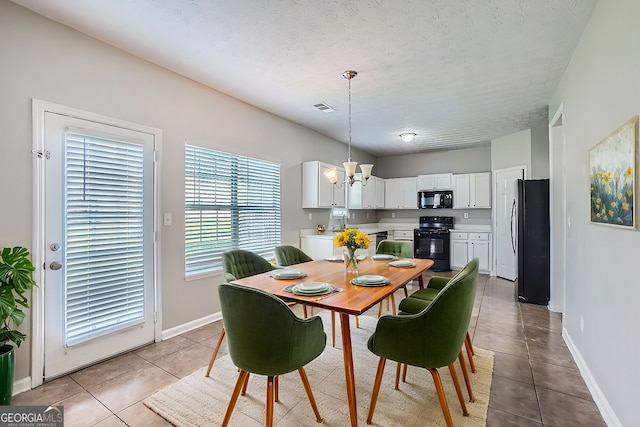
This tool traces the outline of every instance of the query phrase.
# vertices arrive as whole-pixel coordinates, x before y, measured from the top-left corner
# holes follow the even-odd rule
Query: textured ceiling
[[[350,68],[360,73],[352,81],[352,145],[377,156],[459,148],[483,143],[548,121],[547,106],[597,0],[178,0],[13,0],[37,13],[263,109],[343,142],[348,142],[348,82],[341,74]],[[419,134],[412,143],[402,142],[398,135],[406,130]],[[325,102],[337,111],[325,114],[313,106]]]

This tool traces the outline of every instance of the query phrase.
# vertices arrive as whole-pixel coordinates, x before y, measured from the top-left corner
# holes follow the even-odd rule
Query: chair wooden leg
[[[418,279],[419,288],[422,289],[424,289],[424,280],[423,275],[420,275]]]
[[[302,304],[303,315],[305,319],[308,317],[307,310],[307,306],[304,304]]]
[[[474,361],[472,356],[475,354],[473,348],[470,336],[468,331],[464,341],[465,347],[469,361],[470,368],[472,373],[476,372]]]
[[[462,355],[462,350],[461,350],[458,357],[461,368],[468,393],[470,402],[474,402],[475,399],[472,390],[469,376],[463,354]]]
[[[239,395],[248,374],[247,370],[246,372],[241,370],[238,377],[236,384],[232,393],[230,401],[222,423],[222,427],[226,427],[230,420],[231,416]]]
[[[404,364],[402,379],[402,382],[406,382],[407,368],[408,370],[408,364]]]
[[[409,297],[408,292],[406,284],[404,287],[403,285],[403,289],[405,297],[406,298],[408,298]]]
[[[373,415],[375,408],[380,387],[383,373],[385,365],[386,359],[381,357],[379,361],[375,380],[371,398],[370,406],[366,422],[371,425]]]
[[[303,368],[299,368],[298,371],[309,400],[313,410],[316,417],[317,422],[323,422],[321,417],[314,397],[307,377],[306,373]]]
[[[224,327],[223,327],[218,341],[214,350],[205,375],[205,377],[209,377],[211,371],[219,350],[221,346],[223,340],[225,336],[225,331]]]
[[[356,328],[359,328],[359,316],[355,316],[355,320]]]
[[[267,389],[266,404],[265,427],[272,427],[273,425],[274,396],[274,376],[268,376],[267,381]]]
[[[472,343],[470,335],[468,331],[467,331],[466,335],[465,340],[468,341],[469,347],[470,350],[472,355],[475,355],[475,352]]]
[[[448,367],[455,387],[456,393],[460,403],[462,410],[464,416],[468,416],[469,414],[466,407],[465,399],[464,399],[454,364],[449,364]]]
[[[396,372],[395,383],[395,390],[399,390],[399,382],[401,367],[402,364],[399,362],[397,362]]]
[[[392,309],[393,315],[397,315],[396,304],[394,293],[393,295],[392,293],[390,297],[392,305]]]
[[[279,402],[279,378],[280,377],[276,376],[274,378],[274,400],[275,402]]]
[[[336,333],[335,326],[335,311],[331,311],[331,315],[332,333],[332,347],[336,348],[335,347],[335,331]]]
[[[382,301],[379,303],[378,318],[380,318],[382,314],[383,305],[384,301]]]
[[[447,427],[454,427],[453,422],[449,408],[444,390],[439,373],[436,368],[428,369],[432,376],[435,384],[436,390],[441,407],[445,420]]]
[[[246,393],[247,388],[250,375],[251,374],[247,373],[244,384],[243,385],[241,394],[244,396]]]

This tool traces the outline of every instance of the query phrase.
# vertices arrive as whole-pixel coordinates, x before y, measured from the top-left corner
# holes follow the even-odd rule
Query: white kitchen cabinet
[[[334,239],[328,236],[317,235],[301,236],[301,250],[315,260],[321,260],[333,256],[342,256],[343,252],[343,248],[335,245],[333,240]]]
[[[322,208],[345,207],[345,185],[341,183],[342,189],[330,183],[324,175],[325,171],[335,167],[338,174],[339,183],[343,182],[345,178],[345,172],[343,168],[317,161],[311,161],[302,163],[302,208]]]
[[[491,195],[490,172],[483,173],[461,174],[453,175],[453,208],[490,208],[491,204],[490,195]]]
[[[362,182],[355,182],[352,186],[348,186],[348,203],[350,209],[376,209],[384,207],[385,180],[379,177],[371,176],[368,180],[366,185],[362,186]],[[354,177],[358,180],[361,180],[361,174],[357,173]]]
[[[417,209],[417,177],[409,177],[407,178],[401,178],[385,179],[385,209]]]
[[[417,178],[417,191],[430,190],[452,190],[452,179],[453,175],[450,173],[445,173],[443,174],[435,174],[419,175]]]
[[[479,270],[483,272],[490,272],[491,268],[491,246],[492,244],[491,233],[485,232],[459,232],[453,231],[450,233],[451,241],[451,260],[450,264],[452,269],[458,270],[463,268],[468,262],[474,258],[479,258]]]

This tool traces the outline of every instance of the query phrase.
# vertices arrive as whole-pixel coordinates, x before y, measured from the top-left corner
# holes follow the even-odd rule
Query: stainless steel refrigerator
[[[516,291],[518,301],[528,303],[547,305],[550,297],[550,234],[549,179],[533,180],[524,180],[518,179],[514,214],[517,221],[515,241],[518,262]]]

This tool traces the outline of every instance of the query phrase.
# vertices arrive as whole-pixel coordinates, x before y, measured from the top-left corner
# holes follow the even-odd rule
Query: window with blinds
[[[142,144],[108,139],[71,132],[66,132],[65,137],[66,194],[65,199],[66,218],[65,271],[66,275],[65,318],[65,339],[68,346],[143,322],[144,318],[144,256],[143,225],[144,209],[143,148]]]
[[[267,258],[274,257],[274,247],[281,243],[280,182],[280,165],[262,160],[203,148],[186,144],[185,149],[185,272],[187,276],[201,274],[221,269],[221,253],[234,249],[246,249]]]

